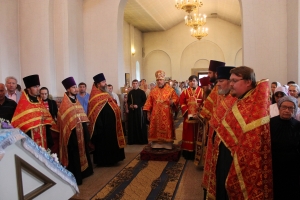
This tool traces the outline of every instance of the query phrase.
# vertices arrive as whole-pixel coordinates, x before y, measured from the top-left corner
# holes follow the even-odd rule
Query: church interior
[[[198,11],[207,16],[205,25],[208,29],[208,35],[200,39],[191,36],[190,27],[186,26],[184,18],[188,13],[175,7],[177,1],[171,0],[42,0],[0,0],[0,83],[4,83],[7,76],[13,76],[17,78],[19,84],[24,88],[23,77],[33,74],[38,74],[41,81],[41,86],[47,86],[51,95],[55,98],[62,97],[65,90],[61,82],[65,77],[73,76],[77,83],[84,81],[87,85],[87,92],[91,91],[94,75],[104,72],[107,83],[114,85],[114,92],[121,95],[134,79],[146,79],[147,83],[155,81],[155,71],[160,70],[165,71],[167,77],[173,80],[186,81],[191,74],[207,73],[210,60],[216,60],[225,62],[227,66],[247,66],[254,69],[257,79],[269,79],[270,83],[276,81],[284,84],[291,80],[299,83],[300,72],[299,68],[300,62],[299,53],[300,1],[296,0],[261,1],[257,0],[202,0],[203,4]],[[122,169],[142,150],[143,146],[139,145],[132,145],[125,148],[126,159],[117,166],[94,169],[94,175],[84,180],[83,185],[79,187],[81,193],[75,195],[70,199],[89,199]],[[202,171],[194,165],[192,161],[188,161],[186,168],[174,199],[201,199],[203,194],[201,186]]]

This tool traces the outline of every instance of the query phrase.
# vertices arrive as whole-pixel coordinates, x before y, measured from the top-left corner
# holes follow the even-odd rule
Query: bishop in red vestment
[[[175,91],[172,87],[165,83],[165,72],[160,70],[155,73],[157,82],[157,86],[151,91],[144,106],[143,110],[147,111],[147,117],[150,122],[148,139],[151,143],[152,148],[161,148],[172,149],[172,145],[174,141],[175,137],[174,123],[173,114],[173,110],[178,108],[179,103],[179,99]]]

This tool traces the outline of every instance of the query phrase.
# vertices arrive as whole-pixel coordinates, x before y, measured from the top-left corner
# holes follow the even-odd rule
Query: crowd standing
[[[185,159],[193,161],[204,170],[202,184],[205,199],[300,199],[300,118],[299,99],[300,87],[293,81],[289,81],[286,85],[274,80],[269,86],[269,80],[265,79],[257,81],[253,69],[245,66],[236,67],[228,66],[223,62],[211,60],[208,69],[208,76],[200,79],[194,75],[190,76],[187,81],[166,80],[165,72],[159,69],[155,74],[156,82],[152,82],[148,85],[145,79],[139,81],[135,79],[127,89],[122,107],[118,95],[113,92],[113,86],[106,83],[106,78],[102,72],[93,77],[93,83],[91,93],[86,92],[87,85],[82,82],[77,85],[73,77],[68,77],[61,82],[67,91],[63,94],[62,101],[58,103],[52,100],[47,87],[40,88],[40,80],[37,74],[23,77],[25,87],[24,91],[19,91],[17,79],[11,76],[7,77],[4,83],[0,83],[0,118],[10,121],[13,127],[20,129],[36,142],[40,147],[49,148],[53,152],[58,153],[61,164],[74,174],[78,185],[82,184],[83,179],[93,174],[93,164],[100,166],[111,166],[125,159],[124,149],[126,145],[124,133],[127,129],[128,145],[136,144],[149,145],[153,148],[172,149],[175,138],[174,121],[180,111],[183,118],[183,126],[181,146],[182,155]],[[123,126],[121,114],[124,116],[125,126]],[[93,160],[89,157],[93,152]]]

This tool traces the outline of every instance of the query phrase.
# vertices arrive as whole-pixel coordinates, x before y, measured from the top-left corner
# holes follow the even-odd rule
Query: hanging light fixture
[[[177,9],[181,9],[189,13],[190,13],[197,8],[202,6],[204,4],[199,0],[175,0],[175,6]]]
[[[191,36],[195,37],[199,40],[200,40],[204,37],[208,35],[208,28],[202,27],[199,26],[197,29],[192,28],[191,31]]]
[[[195,29],[196,29],[200,26],[204,26],[206,23],[206,15],[199,12],[199,8],[198,7],[197,12],[191,13],[185,16],[185,25],[192,27]]]

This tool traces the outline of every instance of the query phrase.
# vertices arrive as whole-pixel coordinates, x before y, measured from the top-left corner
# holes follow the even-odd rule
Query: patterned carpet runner
[[[158,161],[149,161],[141,160],[139,155],[134,159],[118,174],[95,195],[91,200],[120,200],[147,199],[151,200],[158,199],[162,200],[165,199],[171,199],[175,196],[176,190],[186,163],[185,159],[181,157],[178,162]]]

